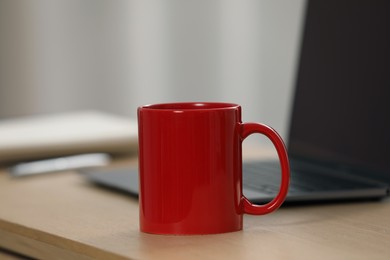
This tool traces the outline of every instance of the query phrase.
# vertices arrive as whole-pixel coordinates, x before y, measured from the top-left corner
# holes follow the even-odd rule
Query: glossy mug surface
[[[241,123],[241,107],[235,104],[225,103],[171,103],[150,105],[138,108],[139,139],[140,215],[140,230],[147,233],[164,234],[210,234],[237,231],[243,228],[243,213],[259,215],[270,213],[280,207],[284,200],[288,191],[290,171],[288,159],[284,143],[280,137],[271,127],[258,123]],[[281,165],[282,179],[279,193],[272,201],[264,205],[254,205],[246,199],[242,191],[242,141],[251,133],[258,133],[266,135],[273,143],[276,148]]]

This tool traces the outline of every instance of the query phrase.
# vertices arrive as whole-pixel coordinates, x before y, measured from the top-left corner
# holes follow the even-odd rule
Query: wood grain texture
[[[76,173],[70,172],[16,179],[11,179],[4,170],[0,172],[0,246],[33,257],[47,259],[196,259],[280,259],[390,259],[390,201],[371,202],[285,207],[272,214],[258,217],[246,215],[244,219],[244,230],[239,232],[201,236],[165,236],[140,233],[138,228],[138,203],[136,199],[93,186]]]

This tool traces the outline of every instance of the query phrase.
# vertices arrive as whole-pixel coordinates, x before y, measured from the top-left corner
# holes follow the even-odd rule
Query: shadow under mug
[[[280,207],[287,195],[290,177],[290,170],[288,158],[285,146],[281,138],[275,130],[263,124],[257,123],[241,123],[241,108],[238,104],[206,102],[208,103],[177,103],[146,105],[138,108],[139,141],[140,213],[140,231],[157,234],[213,234],[243,230],[243,213],[258,215],[270,213]],[[282,177],[279,192],[273,200],[264,205],[254,205],[244,195],[242,191],[242,143],[245,138],[254,133],[263,134],[271,140],[275,147],[280,161]]]

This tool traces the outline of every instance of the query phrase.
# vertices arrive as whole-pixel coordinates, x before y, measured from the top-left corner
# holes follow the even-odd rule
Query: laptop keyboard
[[[367,188],[371,188],[375,186],[374,184],[367,183],[347,177],[343,178],[332,172],[329,169],[316,167],[316,168],[305,167],[305,170],[292,164],[291,167],[291,174],[289,191],[289,195],[299,194],[309,192],[328,192],[342,190],[349,190]],[[243,166],[243,186],[248,189],[260,191],[271,195],[275,194],[279,191],[281,176],[281,171],[278,162],[259,162],[245,162]]]
[[[288,202],[307,201],[305,202],[336,199],[360,198],[363,190],[364,198],[377,198],[386,196],[388,190],[387,185],[385,188],[377,183],[373,183],[360,181],[358,177],[341,177],[342,173],[336,173],[326,168],[309,166],[301,167],[302,163],[297,164],[290,160],[291,166],[291,177],[289,191],[286,200]],[[243,166],[243,182],[244,194],[249,195],[248,198],[257,203],[261,204],[269,202],[279,190],[281,176],[279,163],[270,161],[258,161],[254,162],[245,162]],[[93,182],[100,185],[129,193],[134,196],[138,194],[138,168],[133,168],[125,167],[114,169],[87,169],[82,171],[84,176]]]

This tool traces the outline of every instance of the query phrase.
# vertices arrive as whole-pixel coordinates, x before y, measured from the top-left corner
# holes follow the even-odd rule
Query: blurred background
[[[239,103],[243,108],[243,121],[258,121],[269,124],[286,137],[303,19],[305,7],[305,0],[226,0],[222,1],[198,0],[6,0],[0,0],[0,119],[28,115],[95,109],[135,118],[137,106],[149,103],[184,101],[225,101]]]

